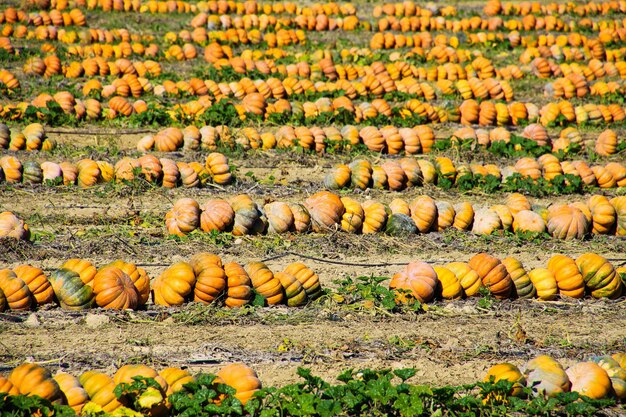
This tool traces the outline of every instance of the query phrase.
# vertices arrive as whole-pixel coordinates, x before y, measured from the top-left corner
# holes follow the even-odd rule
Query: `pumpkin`
[[[365,217],[365,213],[361,204],[357,201],[349,197],[342,197],[341,200],[345,210],[342,216],[341,222],[341,226],[343,230],[349,233],[357,233],[361,231]]]
[[[381,167],[384,171],[386,175],[387,179],[388,188],[393,191],[399,191],[405,188],[407,184],[407,178],[405,172],[402,167],[399,163],[391,160],[387,160],[386,162],[381,165]]]
[[[560,295],[575,298],[583,298],[585,291],[585,283],[575,261],[571,258],[567,256],[557,254],[550,258],[547,265],[547,269],[551,271],[555,278]]]
[[[416,226],[421,233],[427,233],[433,226],[437,220],[438,213],[437,210],[437,206],[434,200],[431,197],[423,195],[418,197],[411,202],[409,206],[411,213],[411,217],[414,221]]]
[[[39,163],[35,161],[26,161],[23,165],[23,169],[22,178],[23,182],[29,184],[39,184],[43,182],[43,173],[41,167]]]
[[[322,294],[322,290],[318,275],[316,273],[301,263],[297,262],[298,263],[293,263],[287,266],[283,272],[293,276],[300,282],[309,300],[314,300]]]
[[[294,223],[294,217],[289,205],[283,202],[272,202],[264,206],[264,211],[268,221],[268,233],[285,233],[293,229]]]
[[[253,293],[251,287],[251,281],[248,275],[242,266],[234,262],[231,262],[224,265],[224,270],[227,280],[227,296],[225,300],[226,307],[239,307],[250,302],[253,296]]]
[[[183,389],[184,385],[195,381],[195,379],[188,371],[177,368],[172,367],[163,369],[159,372],[159,376],[164,379],[167,384],[167,388],[166,395],[168,396]]]
[[[626,396],[626,369],[622,368],[618,362],[611,356],[606,355],[604,356],[591,357],[590,361],[599,365],[607,374],[610,379],[613,392],[618,399],[623,400]]]
[[[431,230],[441,232],[453,225],[455,216],[455,212],[453,207],[451,203],[443,201],[436,202],[437,212],[437,219],[433,225]]]
[[[78,171],[77,182],[78,186],[82,188],[86,188],[94,186],[98,181],[100,177],[100,170],[97,163],[90,159],[82,159],[76,163],[77,173]]]
[[[566,205],[551,206],[548,210],[548,217],[547,226],[548,232],[555,238],[568,240],[573,239],[582,239],[587,235],[589,228],[589,222],[582,211],[578,208]]]
[[[454,272],[447,268],[442,266],[436,266],[432,269],[434,269],[437,275],[440,284],[439,291],[440,289],[440,294],[443,299],[448,299],[450,300],[463,298],[464,292],[459,280]]]
[[[368,188],[372,179],[372,167],[369,161],[363,160],[356,160],[348,165],[351,172],[351,185],[355,188],[359,189],[364,190]]]
[[[377,233],[383,229],[387,220],[387,212],[385,206],[382,204],[368,199],[365,203],[361,204],[364,214],[364,219],[362,228],[362,232],[365,234]]]
[[[0,169],[4,174],[4,178],[6,182],[11,183],[20,183],[22,180],[22,164],[15,156],[7,155],[0,158]]]
[[[497,298],[503,299],[509,297],[514,288],[514,284],[506,268],[499,259],[485,253],[481,253],[472,257],[469,262],[469,266],[477,272],[481,279],[483,285]]]
[[[512,226],[514,232],[522,232],[541,233],[545,232],[546,225],[541,215],[533,211],[529,210],[522,210],[514,214],[514,218]]]
[[[501,219],[497,212],[491,209],[484,208],[475,211],[474,215],[474,219],[472,225],[472,233],[477,234],[485,235],[489,235],[493,234],[497,230],[502,230],[502,224]]]
[[[136,309],[140,301],[139,294],[131,278],[122,270],[114,266],[108,266],[99,270],[93,281],[93,291],[95,295],[96,304],[102,308],[119,310],[126,309]]]
[[[626,196],[613,197],[610,202],[615,209],[617,217],[616,228],[616,232],[615,232],[617,236],[626,236]]]
[[[43,305],[52,302],[54,297],[54,291],[49,281],[41,269],[27,265],[22,265],[13,269],[13,271],[17,277],[23,281],[27,285],[35,300],[37,305]]]
[[[390,207],[389,208],[393,214],[403,214],[409,216],[410,216],[410,209],[408,203],[404,200],[399,198],[395,198],[397,199],[392,200],[388,207]]]
[[[372,167],[371,180],[371,187],[375,189],[385,190],[389,188],[387,172],[381,167],[377,166]]]
[[[67,373],[58,373],[53,378],[57,383],[65,398],[68,406],[72,408],[79,415],[83,407],[89,400],[89,397],[77,378]]]
[[[565,371],[559,363],[547,355],[540,355],[527,363],[525,373],[527,384],[536,395],[543,394],[552,397],[560,393],[568,392],[571,385],[568,376]]]
[[[156,151],[163,152],[173,152],[183,146],[184,142],[184,136],[182,131],[177,128],[172,127],[161,130],[154,137],[154,147]]]
[[[166,215],[166,226],[168,233],[179,236],[183,236],[193,231],[199,226],[200,220],[200,208],[197,202],[190,198],[183,198],[176,201],[172,209]]]
[[[390,289],[399,290],[408,290],[413,297],[421,302],[429,302],[435,297],[436,291],[440,284],[435,270],[429,265],[423,262],[411,262],[404,268],[393,276],[389,284]],[[405,294],[398,294],[396,299],[400,302],[407,302],[408,300]]]
[[[211,303],[223,293],[227,285],[226,274],[223,269],[221,260],[218,256],[208,253],[198,253],[192,257],[189,263],[192,266],[196,279],[194,287],[194,301],[206,303]]]
[[[6,377],[0,375],[0,393],[5,393],[9,395],[16,396],[20,394],[17,388]]]
[[[608,129],[599,134],[595,146],[595,151],[598,155],[605,156],[609,156],[616,153],[617,151],[618,140],[617,135],[613,130]]]
[[[622,293],[623,285],[620,276],[616,272],[613,266],[606,259],[599,255],[592,253],[587,253],[580,256],[576,260],[576,264],[579,269],[587,289],[594,298],[601,298],[605,297],[613,299],[619,297]]]
[[[146,303],[150,296],[150,279],[146,272],[143,268],[135,266],[135,264],[126,262],[121,260],[117,260],[108,265],[110,266],[118,268],[128,275],[137,291],[139,298],[138,307],[142,306]]]
[[[319,232],[337,227],[341,222],[345,209],[340,197],[328,191],[321,191],[311,196],[305,201],[304,205],[310,214],[314,231]]]
[[[424,184],[435,184],[437,179],[437,171],[435,165],[431,162],[427,160],[423,159],[418,159],[417,162],[419,166],[421,171]]]
[[[536,295],[536,290],[534,285],[520,261],[512,257],[508,257],[502,260],[502,263],[506,268],[514,284],[517,297],[524,299],[529,298],[534,298]]]
[[[503,230],[510,230],[512,226],[514,220],[513,215],[508,206],[500,204],[495,205],[491,206],[491,210],[495,211],[500,218]]]
[[[63,309],[77,310],[90,309],[95,302],[94,294],[91,286],[86,284],[82,281],[79,273],[69,269],[62,268],[52,272],[49,278],[49,281],[54,291],[56,298]]]
[[[474,220],[475,214],[473,206],[468,202],[461,202],[454,205],[453,208],[455,213],[453,222],[452,227],[453,227],[459,230],[471,230]]]
[[[351,178],[351,170],[349,166],[342,164],[338,164],[340,165],[335,166],[332,171],[327,174],[324,180],[324,184],[327,189],[332,190],[342,189],[346,187],[350,184]]]
[[[79,381],[90,398],[90,401],[100,406],[106,412],[111,412],[121,407],[121,404],[117,401],[117,397],[113,392],[116,386],[112,378],[102,373],[94,371],[89,371],[84,373],[79,377]]]
[[[181,175],[177,165],[173,160],[165,158],[161,158],[159,161],[162,167],[163,176],[162,177],[162,186],[166,188],[175,188],[179,183]]]
[[[212,153],[207,156],[205,167],[209,170],[214,182],[219,185],[226,185],[231,183],[233,179],[228,162],[227,157],[220,153]]]
[[[122,383],[130,384],[134,382],[133,378],[137,376],[154,379],[161,387],[165,392],[167,389],[167,382],[159,375],[157,371],[150,367],[142,364],[129,364],[121,367],[117,370],[113,377],[113,382],[116,386]]]
[[[596,363],[590,362],[580,362],[570,367],[565,371],[571,383],[570,390],[593,399],[600,399],[608,397],[612,392],[612,383],[606,371]]]
[[[399,213],[393,213],[388,217],[385,230],[386,233],[392,236],[406,236],[411,235],[417,233],[417,228],[413,219],[409,216],[405,214]]]
[[[284,290],[288,306],[301,306],[305,304],[307,300],[306,292],[302,284],[296,277],[291,274],[284,272],[278,272],[274,274],[275,278],[279,280]]]
[[[16,239],[24,240],[28,240],[30,236],[30,230],[27,224],[12,213],[10,212],[2,212],[0,215],[0,237],[12,237]]]
[[[591,212],[592,220],[592,232],[596,234],[612,234],[617,222],[617,214],[615,209],[608,199],[604,196],[600,195],[594,195],[588,200],[587,204]]]
[[[8,379],[22,395],[36,395],[55,403],[62,403],[62,393],[60,388],[56,381],[52,378],[50,371],[40,365],[31,363],[25,363],[14,368],[9,375]]]
[[[471,268],[467,263],[461,262],[452,262],[445,265],[446,268],[454,273],[458,280],[466,296],[471,297],[479,294],[482,282],[478,273]]]
[[[422,180],[422,175],[420,167],[418,163],[415,159],[406,157],[399,160],[399,163],[405,174],[407,181],[407,186],[417,186],[421,184]]]
[[[236,390],[235,396],[244,406],[254,394],[254,393],[262,388],[262,384],[254,370],[241,363],[234,363],[223,367],[217,374],[218,379],[216,381],[230,386]]]
[[[309,231],[311,227],[311,220],[310,215],[308,211],[302,204],[296,203],[288,203],[290,209],[294,218],[294,231],[298,233],[304,233]]]
[[[540,300],[548,301],[556,299],[558,294],[558,289],[555,277],[550,270],[543,268],[537,268],[532,270],[527,274],[536,290],[537,295]]]
[[[74,258],[76,259],[70,259],[61,265],[60,269],[66,269],[74,272],[78,274],[82,282],[86,285],[92,286],[93,277],[94,278],[97,272],[97,270],[93,264],[87,260]]]
[[[221,232],[227,231],[232,226],[235,217],[235,213],[229,203],[224,200],[218,199],[210,199],[201,206],[200,225],[201,229],[206,232],[210,232],[214,230]]]
[[[249,276],[253,287],[257,293],[264,297],[269,305],[274,305],[282,303],[284,298],[283,288],[279,280],[274,275],[272,271],[262,262],[253,262],[246,265],[245,269]]]
[[[515,365],[508,363],[502,363],[491,366],[488,371],[484,379],[485,382],[491,382],[495,383],[502,380],[508,381],[514,384],[509,393],[509,395],[517,397],[523,396],[523,388],[526,384],[525,378],[521,371]]]
[[[193,268],[190,264],[183,262],[177,262],[172,265],[163,272],[153,283],[152,290],[153,302],[158,305],[169,306],[181,305],[190,297],[196,282],[196,276]]]
[[[238,236],[262,233],[265,229],[265,222],[261,212],[260,212],[256,203],[247,195],[243,194],[234,197],[230,200],[230,204],[235,214],[233,229],[233,235]]]
[[[15,274],[12,270],[6,269],[2,269],[0,272],[0,289],[3,293],[9,308],[13,310],[28,310],[36,306],[34,297],[26,283]]]

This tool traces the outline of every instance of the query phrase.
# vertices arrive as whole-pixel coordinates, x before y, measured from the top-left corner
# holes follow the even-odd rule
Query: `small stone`
[[[109,323],[110,319],[107,315],[100,314],[96,314],[88,313],[85,318],[85,323],[88,328],[92,329],[96,329],[101,327]]]
[[[26,327],[32,328],[41,326],[41,323],[35,313],[31,313],[28,317],[23,323]]]
[[[237,245],[239,245],[243,243],[243,240],[240,238],[238,238],[234,240],[234,244]]]

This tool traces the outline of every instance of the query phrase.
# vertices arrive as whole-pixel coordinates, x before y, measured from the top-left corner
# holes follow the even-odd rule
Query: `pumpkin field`
[[[0,2],[0,414],[60,416],[231,416],[624,415],[626,408],[626,0],[516,2],[507,0],[438,2],[205,0],[4,0]]]

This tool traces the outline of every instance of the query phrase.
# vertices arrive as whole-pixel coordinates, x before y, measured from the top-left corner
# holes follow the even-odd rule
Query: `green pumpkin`
[[[300,306],[304,305],[307,301],[307,296],[304,288],[300,282],[296,277],[291,274],[283,272],[279,272],[274,275],[280,282],[284,289],[287,301],[287,305],[293,307]]]
[[[90,309],[94,304],[95,298],[91,287],[83,283],[78,273],[67,269],[57,269],[50,275],[49,280],[53,288],[56,297],[60,305],[63,309],[74,310]]]
[[[398,213],[394,213],[396,214],[391,214],[388,218],[386,226],[386,233],[392,236],[405,236],[417,233],[417,228],[414,221],[411,217],[404,214]]]
[[[363,190],[366,190],[369,186],[372,180],[372,169],[371,165],[368,161],[362,160],[356,160],[349,164],[349,168],[351,169],[351,183],[352,187]]]
[[[345,188],[350,184],[350,168],[346,165],[341,164],[334,167],[326,176],[324,180],[324,186],[329,190],[337,190]]]
[[[592,253],[587,253],[580,256],[576,259],[576,263],[582,275],[587,289],[594,298],[608,298],[613,299],[617,298],[622,294],[623,286],[621,278],[614,268],[606,259],[599,255]]]
[[[43,182],[43,173],[41,167],[39,163],[35,161],[26,161],[23,165],[23,172],[22,179],[24,183],[39,184]]]

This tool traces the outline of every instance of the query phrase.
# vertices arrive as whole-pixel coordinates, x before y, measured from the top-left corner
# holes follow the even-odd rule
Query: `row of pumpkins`
[[[514,165],[501,168],[493,164],[454,164],[448,157],[438,157],[432,162],[425,159],[415,159],[407,157],[397,160],[386,160],[380,165],[372,165],[368,160],[359,159],[347,164],[336,165],[325,177],[324,182],[325,187],[330,190],[353,188],[365,190],[369,188],[399,191],[409,188],[429,184],[436,184],[442,180],[446,179],[457,185],[461,180],[479,176],[483,178],[491,175],[504,184],[512,175],[516,174],[536,180],[540,178],[550,181],[563,174],[568,174],[581,178],[586,185],[607,188],[622,187],[626,186],[626,167],[620,163],[612,162],[605,165],[597,165],[590,167],[582,160],[572,161],[559,161],[553,154],[546,154],[538,158],[520,158]]]
[[[104,373],[92,370],[83,373],[78,377],[61,371],[53,375],[50,370],[35,363],[25,363],[16,367],[6,376],[0,375],[0,394],[32,396],[36,395],[56,404],[67,405],[78,415],[88,411],[94,413],[103,412],[110,413],[116,410],[122,415],[141,415],[123,413],[124,408],[134,406],[123,397],[118,399],[113,390],[120,384],[132,384],[135,377],[153,378],[160,387],[150,387],[140,397],[140,402],[145,405],[150,416],[167,416],[169,407],[167,396],[184,389],[184,385],[195,381],[195,377],[185,369],[170,367],[158,371],[146,365],[140,364],[125,365],[119,368],[112,377]],[[245,404],[255,392],[262,388],[262,384],[254,370],[242,363],[233,363],[223,366],[217,373],[214,382],[228,385],[237,391],[233,396]]]
[[[525,196],[517,193],[510,195],[504,204],[497,204],[490,207],[475,207],[467,201],[459,201],[455,204],[445,201],[437,201],[426,195],[419,196],[410,202],[397,198],[387,205],[373,200],[368,200],[362,203],[350,197],[343,197],[328,191],[322,191],[308,197],[303,204],[277,201],[268,203],[261,207],[246,194],[237,195],[228,200],[210,198],[201,205],[191,197],[177,200],[165,217],[165,225],[169,234],[183,236],[197,229],[207,232],[231,232],[235,236],[271,233],[291,233],[322,232],[342,230],[348,233],[360,233],[367,234],[384,232],[396,236],[404,236],[418,233],[441,232],[449,228],[469,231],[483,236],[505,231],[539,233],[548,233],[558,239],[582,239],[591,234],[613,234],[626,237],[626,196],[615,197],[610,200],[602,195],[591,196],[586,203],[554,204],[547,207],[533,206]]]
[[[88,371],[77,377],[61,371],[53,375],[51,371],[35,363],[25,363],[15,368],[5,377],[0,375],[0,393],[11,395],[36,395],[55,403],[69,406],[77,415],[87,411],[122,412],[126,406],[132,406],[124,396],[118,399],[113,391],[116,386],[123,383],[129,384],[134,382],[133,377],[153,378],[160,387],[150,387],[138,398],[149,415],[168,415],[169,407],[167,396],[185,389],[185,385],[196,380],[187,370],[170,367],[158,371],[146,365],[125,365],[119,368],[112,377],[102,372]],[[594,356],[587,361],[578,362],[566,369],[555,359],[546,355],[540,355],[528,361],[521,370],[512,363],[499,363],[489,368],[484,378],[487,382],[509,381],[513,384],[508,396],[525,397],[524,387],[528,387],[534,396],[553,397],[564,392],[575,392],[593,399],[615,398],[623,401],[626,397],[626,353],[616,353],[612,355]],[[235,389],[234,397],[244,404],[262,387],[262,383],[253,369],[242,363],[233,363],[223,366],[216,374],[215,383],[225,384]],[[485,401],[503,401],[492,394],[487,394]]]
[[[132,181],[139,178],[151,183],[167,188],[183,187],[190,188],[203,186],[209,183],[220,185],[230,184],[234,179],[231,173],[227,158],[223,154],[214,152],[208,155],[204,164],[197,162],[178,162],[165,158],[158,158],[153,155],[147,154],[135,159],[128,157],[123,158],[113,164],[106,161],[95,161],[91,159],[83,159],[75,163],[65,161],[58,164],[48,161],[41,163],[31,160],[21,163],[17,157],[9,155],[0,157],[0,184],[4,182],[11,184],[23,183],[28,184],[50,184],[77,185],[82,188],[92,187],[100,183]]]
[[[595,298],[617,299],[623,294],[626,281],[626,267],[615,268],[606,258],[594,253],[586,253],[575,259],[565,255],[557,254],[550,258],[545,267],[537,268],[527,271],[518,259],[510,257],[501,260],[487,253],[481,253],[474,256],[467,262],[451,262],[447,264],[434,266],[421,261],[411,262],[392,277],[388,287],[407,291],[399,296],[399,300],[406,301],[406,296],[410,295],[421,302],[430,302],[437,298],[447,300],[458,299],[480,295],[481,288],[485,288],[498,299],[520,298],[525,299],[537,298],[543,301],[556,300],[559,296],[580,299],[587,294]]]
[[[301,306],[321,295],[322,291],[318,276],[302,263],[293,263],[280,272],[273,273],[263,262],[252,262],[243,267],[236,262],[224,263],[218,256],[208,253],[198,253],[187,262],[174,263],[152,282],[144,269],[132,263],[119,260],[97,269],[91,262],[83,259],[70,259],[48,276],[39,268],[24,264],[13,269],[0,269],[0,310],[28,310],[50,303],[56,303],[64,309],[80,310],[98,307],[117,310],[142,308],[152,296],[154,305],[169,306],[178,306],[190,301],[208,304],[222,298],[226,307],[240,307],[253,301],[255,293],[263,297],[269,305],[285,304],[289,306]]]
[[[523,388],[530,388],[533,394],[551,397],[567,392],[575,392],[593,399],[615,398],[622,401],[626,399],[626,354],[620,352],[610,355],[594,356],[583,362],[578,362],[566,369],[555,359],[546,355],[540,355],[528,361],[521,370],[516,365],[509,363],[500,363],[489,368],[484,380],[496,382],[503,380],[514,383],[508,395],[519,397],[525,396]],[[503,400],[490,393],[485,400],[490,401]]]

